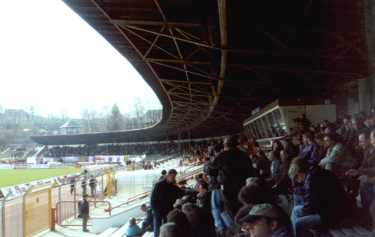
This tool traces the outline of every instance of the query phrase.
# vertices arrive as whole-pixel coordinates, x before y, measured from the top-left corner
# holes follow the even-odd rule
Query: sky
[[[152,90],[124,56],[119,53],[98,33],[66,5],[61,0],[12,0],[0,2],[0,106],[7,108],[22,109],[27,109],[34,106],[36,114],[44,116],[53,115],[58,116],[65,114],[73,118],[80,118],[84,109],[101,111],[108,110],[115,102],[122,112],[130,112],[137,97],[146,109],[152,109],[161,108],[160,102]]]

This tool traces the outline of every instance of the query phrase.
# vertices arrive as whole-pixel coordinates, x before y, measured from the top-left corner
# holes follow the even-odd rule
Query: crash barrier
[[[190,169],[189,167],[189,172],[186,172],[177,179],[177,182],[183,181],[187,181],[194,178],[197,175],[203,172],[203,166],[195,167],[197,166],[191,168],[193,169]],[[152,192],[148,191],[133,196],[127,199],[128,200],[116,206],[112,207],[112,210],[118,208],[120,208],[145,198],[147,198],[150,194]]]
[[[330,237],[370,237],[374,236],[373,233],[362,227],[357,226],[355,227],[347,228],[333,229],[329,230]]]
[[[53,215],[52,207],[56,207],[56,204],[62,201],[75,202],[81,199],[83,193],[87,193],[95,204],[103,200],[105,196],[104,191],[108,183],[108,177],[111,176],[112,191],[108,194],[115,195],[116,189],[113,185],[116,179],[113,174],[113,170],[104,170],[99,172],[95,173],[96,187],[93,191],[94,196],[91,196],[91,189],[89,185],[89,181],[90,177],[82,175],[75,177],[74,182],[71,183],[69,179],[57,180],[53,183],[47,185],[43,184],[39,185],[29,186],[27,190],[16,196],[8,194],[2,199],[0,199],[0,221],[0,237],[22,237],[35,235],[35,234],[51,228],[56,221],[52,222],[51,218],[55,216],[60,223],[77,215],[78,211],[77,205],[69,204],[64,204],[64,211],[56,212],[57,216]],[[82,181],[86,179],[86,185],[82,185]]]
[[[124,202],[118,205],[113,206],[111,210],[105,210],[108,211],[112,211],[112,215],[107,217],[97,217],[91,218],[92,225],[90,231],[97,234],[101,233],[106,230],[112,227],[119,227],[125,223],[127,223],[129,219],[133,217],[137,218],[138,217],[142,217],[143,213],[141,213],[140,208],[141,205],[148,202],[147,198],[148,198],[151,192],[147,191],[134,196],[130,197]],[[185,180],[186,181],[193,179],[197,174],[203,173],[203,166],[196,166],[188,169],[189,171],[179,177],[177,181],[178,182]]]
[[[42,230],[50,228],[52,224],[51,221],[52,194],[51,193],[52,187],[46,187],[38,189],[32,185],[26,192],[23,196],[23,220],[24,218],[23,227],[24,232],[22,236],[27,237],[32,236],[38,233]]]
[[[51,224],[58,224],[61,226],[76,226],[78,225],[64,223],[65,220],[72,218],[77,218],[79,214],[78,210],[77,211],[72,213],[70,210],[74,210],[78,209],[78,204],[81,201],[60,201],[56,203],[55,210],[55,216],[51,219],[55,221],[55,222]],[[101,201],[96,200],[92,201],[88,201],[91,208],[95,207],[99,204],[104,204],[103,210],[103,214],[106,215],[111,216],[112,212],[110,211],[112,210],[111,203],[108,201]]]

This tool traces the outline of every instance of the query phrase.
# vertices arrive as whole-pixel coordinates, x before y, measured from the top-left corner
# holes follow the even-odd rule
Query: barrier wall
[[[27,191],[23,197],[23,209],[24,221],[23,226],[24,232],[23,236],[30,237],[42,231],[50,228],[52,223],[51,222],[51,206],[52,208],[51,191],[52,187],[47,187],[49,188],[45,188],[38,190],[34,190],[31,188]]]
[[[9,200],[6,198],[0,201],[4,203],[4,206],[1,206],[0,228],[0,237],[18,237],[31,236],[51,227],[52,208],[56,208],[56,222],[60,224],[69,219],[78,216],[77,203],[80,200],[84,191],[82,186],[83,176],[80,176],[73,185],[68,181],[62,184],[54,184],[43,189],[31,189],[19,197]],[[95,218],[92,220],[94,224],[93,231],[97,232],[103,230],[98,228],[102,228],[109,227],[115,224],[124,224],[129,216],[136,217],[139,213],[139,207],[142,203],[142,200],[146,201],[148,199],[138,198],[135,199],[129,198],[126,207],[117,207],[120,209],[129,209],[126,214],[124,211],[114,215],[110,218]],[[95,197],[91,197],[91,200],[103,200],[105,191],[109,195],[114,195],[117,189],[114,180],[114,176],[112,172],[107,171],[96,177],[97,182],[96,193]],[[183,171],[184,176],[190,178],[195,174],[201,171],[201,166]],[[86,176],[87,182],[87,193],[91,194],[88,180]]]
[[[0,237],[19,237],[32,236],[49,228],[52,223],[50,223],[52,212],[52,208],[55,208],[57,204],[62,201],[70,201],[75,202],[80,201],[83,193],[82,185],[83,176],[80,176],[75,182],[71,193],[71,185],[68,180],[62,184],[53,184],[41,189],[31,189],[16,197],[12,196],[8,196],[3,199],[0,199],[0,221]],[[78,214],[77,205],[72,204],[65,204],[59,208],[60,211],[56,213],[56,218],[58,224],[70,218],[76,217]],[[97,184],[95,197],[90,197],[94,200],[102,200],[104,197],[103,193],[107,180],[106,176],[103,171],[96,176]],[[88,185],[90,177],[87,177],[87,193],[92,194],[89,185]]]

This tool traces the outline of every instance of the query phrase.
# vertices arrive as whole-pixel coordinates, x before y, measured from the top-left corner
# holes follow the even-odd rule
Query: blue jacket
[[[317,144],[307,144],[309,145],[304,145],[301,150],[299,156],[302,158],[307,160],[310,164],[314,164],[315,165],[319,164],[321,157],[319,157],[319,153],[318,150],[319,148]]]
[[[126,231],[126,237],[130,237],[139,236],[143,233],[142,232],[138,225],[132,225],[134,226],[129,226],[127,230]]]

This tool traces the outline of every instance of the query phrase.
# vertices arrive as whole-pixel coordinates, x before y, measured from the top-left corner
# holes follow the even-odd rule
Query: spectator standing
[[[83,177],[82,182],[81,180],[82,195],[86,195],[87,193],[87,181],[86,177]]]
[[[241,188],[245,183],[247,178],[254,176],[254,172],[251,161],[249,158],[248,154],[242,151],[237,148],[239,139],[238,136],[231,136],[226,139],[225,142],[226,149],[217,156],[211,164],[211,168],[218,170],[218,180],[221,185],[224,196],[225,206],[229,213],[233,219],[235,214],[241,206],[241,205],[237,198],[238,193]]]
[[[83,198],[78,204],[79,213],[79,217],[82,218],[82,223],[83,231],[85,232],[89,232],[89,230],[87,228],[87,224],[89,217],[90,207],[89,209],[88,195],[84,193]]]
[[[92,174],[89,181],[90,191],[91,191],[91,195],[93,198],[96,194],[97,181],[96,179]]]
[[[72,195],[74,193],[75,187],[75,181],[76,183],[75,177],[71,177],[70,182],[70,194]]]
[[[173,205],[177,199],[183,196],[183,191],[177,187],[176,183],[176,179],[177,171],[171,168],[168,172],[165,178],[155,184],[151,194],[151,207],[153,211],[153,215],[154,223],[153,225],[154,229],[154,237],[158,237],[161,224],[166,222],[166,218],[168,213],[173,209]]]

